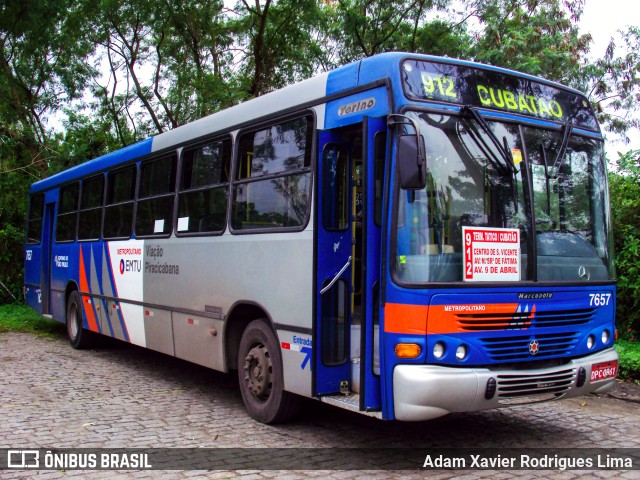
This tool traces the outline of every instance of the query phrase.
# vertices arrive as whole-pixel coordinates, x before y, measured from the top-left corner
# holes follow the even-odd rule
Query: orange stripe
[[[475,331],[492,330],[509,328],[514,319],[519,304],[477,304],[475,305],[432,305],[429,310],[428,327],[427,331],[431,334],[444,334],[468,331]],[[519,321],[524,329],[530,325],[531,320],[535,314],[535,304],[530,312],[516,314],[520,317]],[[491,318],[492,314],[499,315]]]
[[[90,302],[90,298],[81,295],[85,314],[88,322],[89,329],[95,332],[99,331],[93,308]],[[82,248],[80,248],[80,270],[79,274],[80,288],[81,292],[89,292],[89,287],[84,261],[83,255]]]
[[[418,334],[426,334],[427,330],[427,319],[429,308],[427,305],[415,305],[386,303],[385,308],[384,331],[391,333]]]
[[[534,303],[527,312],[517,312],[519,304],[515,303],[495,304],[449,305],[412,305],[387,303],[385,307],[384,331],[390,333],[413,334],[446,334],[473,331],[487,331],[513,328],[528,329],[537,311]]]

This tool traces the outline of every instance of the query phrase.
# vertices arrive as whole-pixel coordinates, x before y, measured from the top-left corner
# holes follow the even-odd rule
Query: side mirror
[[[409,125],[414,128],[415,134],[398,133],[396,147],[396,162],[399,174],[400,187],[405,190],[420,190],[426,187],[426,164],[424,140],[420,132],[418,123],[414,120],[404,115],[393,114],[388,116],[387,122],[388,126],[393,127],[399,125]]]
[[[424,153],[424,142],[421,136],[413,134],[403,134],[398,136],[396,159],[398,167],[400,183],[401,188],[405,190],[420,190],[426,187],[426,167]]]

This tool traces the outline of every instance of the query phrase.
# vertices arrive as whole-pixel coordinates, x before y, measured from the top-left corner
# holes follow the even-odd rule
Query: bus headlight
[[[607,329],[603,330],[601,338],[603,344],[607,344],[610,338],[610,333]]]
[[[433,351],[434,358],[441,359],[445,352],[445,347],[444,343],[440,342],[437,342],[434,346]]]
[[[595,339],[594,335],[589,335],[587,339],[587,347],[588,349],[592,349],[594,347],[595,343]]]
[[[457,347],[456,352],[456,358],[459,360],[463,360],[467,355],[467,348],[465,345],[461,345]]]

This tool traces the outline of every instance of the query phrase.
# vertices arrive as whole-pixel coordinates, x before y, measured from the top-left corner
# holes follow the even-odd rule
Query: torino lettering
[[[338,115],[341,116],[366,110],[370,109],[374,107],[376,102],[374,98],[368,98],[363,100],[345,105],[340,106],[338,111]]]
[[[477,89],[480,101],[483,106],[508,110],[524,114],[552,117],[560,119],[564,116],[561,104],[555,100],[551,99],[540,98],[533,95],[527,95],[520,93],[515,93],[509,90],[491,87],[487,87],[483,85],[478,85]]]

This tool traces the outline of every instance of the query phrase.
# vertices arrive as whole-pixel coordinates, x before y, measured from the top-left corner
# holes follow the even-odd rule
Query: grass
[[[615,347],[619,357],[619,378],[627,379],[640,380],[640,342],[633,342],[625,340],[617,340]]]
[[[23,332],[32,333],[40,336],[57,337],[65,331],[65,327],[62,323],[43,318],[29,307],[25,305],[0,305],[0,333],[5,332]]]

